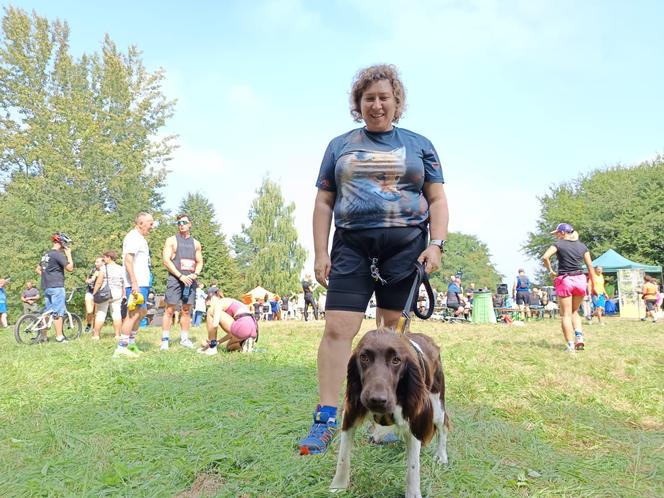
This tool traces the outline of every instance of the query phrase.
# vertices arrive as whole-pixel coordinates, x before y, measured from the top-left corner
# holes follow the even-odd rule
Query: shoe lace
[[[319,440],[325,444],[327,444],[334,435],[335,429],[331,424],[325,423],[314,423],[311,428],[309,434],[309,438],[315,439]]]

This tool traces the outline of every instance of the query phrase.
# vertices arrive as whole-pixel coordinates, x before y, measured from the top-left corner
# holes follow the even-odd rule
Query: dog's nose
[[[373,394],[369,397],[369,401],[372,407],[384,407],[387,403],[387,395],[384,393],[375,393],[377,394]]]

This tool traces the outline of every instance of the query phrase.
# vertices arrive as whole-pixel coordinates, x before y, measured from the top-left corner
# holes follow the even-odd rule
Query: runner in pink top
[[[253,314],[247,306],[238,300],[224,297],[223,293],[214,288],[209,289],[210,303],[207,314],[208,341],[198,352],[210,355],[217,354],[217,345],[227,341],[226,350],[231,351],[241,350],[245,352],[251,352],[258,335],[258,327]],[[217,341],[217,330],[220,326],[226,333],[224,337]]]

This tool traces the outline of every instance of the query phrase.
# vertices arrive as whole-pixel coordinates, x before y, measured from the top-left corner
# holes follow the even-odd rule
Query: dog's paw
[[[335,479],[330,486],[330,492],[335,493],[340,493],[347,490],[349,486],[349,482],[341,482],[341,479],[338,483],[336,479]]]

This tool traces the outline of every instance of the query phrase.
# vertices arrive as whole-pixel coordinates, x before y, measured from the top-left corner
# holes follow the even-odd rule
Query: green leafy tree
[[[214,206],[206,197],[199,193],[189,193],[181,203],[179,209],[179,213],[185,213],[190,216],[192,223],[192,234],[202,245],[204,264],[203,271],[199,279],[208,285],[212,279],[216,280],[219,286],[227,296],[240,298],[243,293],[243,281],[236,263],[231,254],[220,224],[216,221]]]
[[[245,286],[247,290],[259,285],[280,294],[296,292],[300,288],[299,279],[306,257],[306,251],[298,242],[297,232],[294,225],[294,203],[285,204],[280,186],[269,178],[265,178],[253,202],[248,216],[250,222],[248,226],[243,225],[241,234],[233,236],[231,242],[240,270],[245,276]]]
[[[107,35],[99,52],[75,58],[69,53],[69,27],[65,22],[49,20],[13,7],[4,9],[0,38],[0,216],[11,229],[0,232],[0,258],[7,263],[5,271],[13,276],[11,291],[17,293],[25,280],[35,278],[34,269],[42,253],[50,247],[49,236],[53,231],[66,231],[73,239],[74,275],[67,277],[68,285],[80,285],[95,256],[106,249],[121,250],[122,237],[132,227],[134,216],[141,211],[151,211],[158,219],[162,214],[163,200],[159,191],[165,180],[165,165],[173,148],[172,137],[158,138],[158,134],[172,113],[173,105],[161,93],[162,71],[148,72],[142,64],[139,51],[133,46],[121,53]]]
[[[458,271],[462,271],[464,285],[474,282],[477,288],[484,288],[495,289],[497,283],[501,282],[502,276],[495,268],[491,260],[491,256],[487,245],[479,240],[476,236],[455,232],[450,232],[441,264],[440,270],[431,277],[432,286],[439,290],[444,291],[447,287],[450,275],[455,275]]]
[[[664,158],[660,157],[632,167],[615,166],[604,170],[597,170],[571,181],[552,187],[548,193],[540,198],[540,214],[536,231],[529,234],[524,250],[532,257],[539,258],[554,241],[550,233],[560,221],[570,223],[579,232],[580,238],[588,247],[594,259],[611,247],[628,258],[642,263],[661,264],[664,245],[660,230],[664,223]]]

